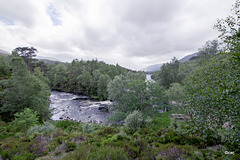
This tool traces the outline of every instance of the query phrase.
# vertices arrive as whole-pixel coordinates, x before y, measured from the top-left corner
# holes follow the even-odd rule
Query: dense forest
[[[146,81],[146,73],[129,70],[118,65],[110,65],[98,60],[85,61],[76,59],[69,63],[61,63],[49,64],[36,60],[37,49],[33,47],[19,47],[13,50],[10,56],[0,57],[0,140],[0,159],[100,159],[208,159],[240,159],[240,153],[240,40],[240,12],[239,8],[240,2],[236,1],[232,10],[234,14],[224,19],[218,20],[214,28],[220,32],[219,38],[211,41],[207,41],[205,45],[199,48],[197,56],[181,64],[175,56],[169,63],[163,64],[160,71],[154,72],[152,77],[155,81]],[[51,90],[55,90],[85,95],[92,97],[97,100],[108,100],[112,102],[109,108],[110,116],[105,124],[97,124],[78,122],[68,120],[50,121],[51,110],[49,109]]]

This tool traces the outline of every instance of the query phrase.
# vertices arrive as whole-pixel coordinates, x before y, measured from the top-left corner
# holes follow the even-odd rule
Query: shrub
[[[125,125],[127,129],[127,130],[135,132],[136,131],[142,126],[144,122],[143,115],[141,112],[135,110],[132,114],[129,114],[125,120]]]
[[[66,152],[72,151],[76,149],[77,146],[75,142],[67,142],[66,145]]]
[[[25,137],[27,134],[27,129],[33,125],[37,123],[37,113],[32,111],[31,109],[27,108],[25,108],[23,112],[19,113],[16,113],[15,116],[15,120],[14,122],[17,127],[24,129],[25,133]]]
[[[28,129],[27,134],[28,136],[33,137],[36,135],[40,135],[48,133],[54,133],[56,130],[54,125],[49,122],[46,122],[42,125],[38,125],[32,126],[32,127]]]
[[[219,134],[218,131],[223,128],[224,123],[228,122],[230,127],[228,132],[224,135],[227,141],[233,143],[239,143],[240,139],[239,133],[240,131],[239,115],[240,109],[240,87],[239,83],[240,75],[240,68],[239,64],[232,63],[231,56],[227,55],[219,55],[211,60],[207,65],[194,72],[186,79],[185,86],[186,95],[188,104],[186,110],[192,117],[189,122],[190,129],[187,130],[192,133],[196,133],[200,134],[203,138],[208,139],[213,132],[216,136]]]
[[[116,147],[115,148],[109,147],[103,147],[105,146],[98,148],[97,150],[88,154],[87,159],[92,160],[104,160],[102,159],[111,160],[109,159],[114,160],[125,160],[129,159],[127,155],[122,148]]]
[[[93,125],[89,123],[85,123],[82,127],[82,132],[85,133],[94,133],[94,126]]]
[[[111,127],[107,127],[102,129],[96,134],[101,135],[105,137],[108,137],[106,136],[111,135],[118,132],[117,131],[115,128]]]
[[[81,130],[82,124],[78,122],[69,120],[62,120],[60,121],[55,121],[53,122],[57,128],[63,128],[63,130],[70,132],[72,132],[72,130]]]

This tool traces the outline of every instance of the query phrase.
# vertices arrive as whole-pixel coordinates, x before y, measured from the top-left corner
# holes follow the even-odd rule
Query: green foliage
[[[207,41],[205,45],[204,47],[203,45],[203,47],[199,49],[198,54],[198,58],[200,58],[204,60],[208,59],[214,56],[215,55],[220,53],[219,44],[218,40],[214,40],[212,41]]]
[[[107,99],[108,97],[107,86],[110,80],[110,77],[107,75],[102,75],[99,77],[98,84],[98,91],[97,89],[98,96],[102,99]]]
[[[70,121],[54,121],[48,122],[57,128],[57,132],[53,133],[47,133],[29,138],[24,137],[20,134],[17,134],[12,123],[0,123],[0,129],[5,128],[3,131],[8,133],[14,133],[15,135],[5,139],[1,139],[0,144],[1,146],[0,153],[3,159],[68,159],[115,159],[124,159],[124,157],[128,159],[162,159],[160,158],[174,159],[184,157],[187,159],[214,159],[218,158],[222,159],[226,158],[233,159],[238,159],[239,153],[236,146],[229,144],[223,146],[219,145],[219,146],[214,145],[213,141],[204,141],[197,135],[191,135],[175,131],[174,129],[164,129],[163,126],[159,128],[153,129],[142,128],[133,134],[126,134],[129,132],[124,132],[125,127],[113,127],[105,126],[105,127],[96,125],[96,128],[102,128],[98,132],[91,134],[80,134],[82,123]],[[235,155],[227,155],[223,152],[228,151],[234,151]],[[165,118],[173,112],[173,111],[164,113]],[[77,133],[72,133],[75,131],[69,128],[76,128]],[[174,111],[174,112],[180,113],[178,111]]]
[[[97,150],[93,152],[90,153],[87,157],[87,159],[92,160],[104,160],[102,159],[109,160],[125,160],[129,159],[128,157],[122,148],[116,147],[112,148],[114,147],[99,147],[101,148],[97,148]]]
[[[128,115],[125,120],[125,124],[124,124],[127,129],[131,131],[137,131],[143,124],[143,114],[140,112],[135,110],[134,112],[133,110],[133,113]]]
[[[72,142],[67,142],[66,145],[66,152],[72,151],[76,149],[77,146],[76,143]]]
[[[51,86],[51,89],[56,89],[64,91],[68,91],[67,89],[67,85],[69,80],[67,74],[67,68],[66,66],[61,64],[57,64],[57,65],[51,67],[50,70],[49,77],[48,77],[51,83],[50,82]],[[75,86],[77,83],[76,81],[76,83]]]
[[[102,129],[96,134],[104,137],[106,137],[115,133],[117,133],[117,130],[115,128],[111,127],[107,127]]]
[[[0,121],[0,134],[1,132],[0,136],[0,140],[1,140],[5,139],[9,137],[13,136],[16,131],[16,126],[15,126],[12,124],[7,123],[3,121]],[[0,141],[0,145],[1,145],[1,141]]]
[[[182,83],[182,79],[183,79],[179,72],[179,70],[180,62],[174,57],[170,63],[167,63],[163,64],[160,71],[155,72],[153,76],[152,76],[154,80],[158,82],[160,85],[166,87],[164,88],[169,88],[171,83]]]
[[[18,57],[13,57],[11,61],[12,71],[11,79],[7,80],[9,85],[3,92],[3,97],[1,111],[3,113],[10,113],[10,116],[18,112],[20,112],[24,110],[24,108],[29,108],[37,112],[41,119],[47,119],[50,113],[49,108],[49,101],[50,91],[47,86],[47,84],[40,79],[31,74],[27,69],[25,64],[22,58]]]
[[[27,108],[25,108],[23,112],[19,113],[17,113],[15,114],[15,118],[14,122],[16,126],[24,130],[25,131],[25,135],[26,137],[27,133],[28,128],[34,125],[38,122],[37,113],[32,111],[31,109]]]
[[[214,25],[215,29],[217,29],[221,33],[219,37],[224,40],[224,41],[226,45],[226,49],[231,52],[227,52],[232,55],[233,55],[233,57],[239,64],[240,58],[240,36],[240,27],[239,29],[240,23],[240,1],[238,0],[236,0],[235,4],[233,6],[232,11],[232,15],[230,15],[224,19],[218,19],[217,23]]]
[[[128,115],[125,120],[125,124],[124,124],[127,130],[135,132],[136,131],[142,127],[143,127],[144,123],[147,127],[148,126],[151,124],[151,120],[148,116],[145,120],[142,113],[136,110],[134,110],[133,113]]]
[[[171,122],[170,117],[169,119],[170,114],[169,116],[168,112],[163,112],[165,113],[158,113],[161,115],[157,115],[159,116],[153,118],[152,122],[152,126],[151,128],[155,130],[162,128],[166,128],[170,126]]]
[[[97,95],[98,93],[98,83],[99,79],[102,74],[99,70],[94,70],[92,74],[92,76],[90,81],[91,91],[91,95]]]
[[[169,108],[168,102],[169,100],[165,92],[165,89],[161,86],[158,84],[154,82],[147,82],[148,90],[148,91],[151,96],[151,102],[150,100],[151,105],[157,108],[157,109],[161,109],[161,110],[165,111],[169,109],[168,106]]]
[[[106,100],[108,96],[107,89],[107,83],[116,76],[122,74],[126,74],[129,70],[119,66],[119,65],[113,66],[115,65],[110,65],[106,64],[103,62],[98,62],[97,60],[87,61],[80,60],[82,61],[80,61],[76,59],[72,61],[72,63],[49,65],[49,74],[48,76],[50,80],[50,83],[51,89],[54,89],[62,91],[78,93],[86,95],[100,98]]]
[[[34,69],[34,64],[33,62],[38,60],[32,58],[36,57],[36,55],[37,49],[36,49],[33,47],[19,47],[15,49],[12,51],[15,52],[15,55],[22,57],[26,64],[28,69],[31,71],[35,70]]]
[[[6,61],[5,57],[1,56],[0,59],[0,80],[7,79],[9,78],[11,74],[10,70],[10,66],[8,62]]]
[[[218,133],[218,129],[222,127],[225,123],[229,123],[228,127],[229,135],[225,137],[233,143],[239,143],[239,135],[240,121],[239,117],[240,92],[240,68],[239,64],[232,63],[231,58],[233,57],[225,55],[226,56],[219,56],[215,58],[206,66],[196,71],[190,76],[186,79],[185,87],[187,98],[188,106],[187,111],[192,114],[192,118],[191,122],[192,130],[190,131],[196,132],[200,134],[204,137],[206,137],[213,132],[217,135]]]
[[[46,122],[42,125],[35,125],[28,129],[27,131],[27,135],[30,137],[34,137],[38,135],[40,135],[52,133],[56,132],[56,129],[54,125],[49,122]]]
[[[108,99],[112,101],[120,101],[124,93],[124,91],[126,87],[125,77],[122,75],[118,76],[117,76],[112,80],[110,81],[107,87],[107,90],[109,94],[109,98]]]
[[[57,128],[61,128],[65,132],[69,133],[78,132],[82,130],[82,123],[81,123],[74,121],[64,120],[60,120],[62,121],[54,121],[54,123]]]
[[[110,107],[111,117],[110,115],[109,121],[115,124],[122,123],[124,119],[125,119],[127,115],[135,110],[139,110],[143,114],[144,118],[153,114],[155,109],[157,109],[151,106],[158,102],[156,102],[157,98],[163,98],[161,97],[157,97],[162,94],[158,92],[162,92],[161,91],[157,91],[157,87],[153,87],[150,89],[148,89],[147,82],[146,83],[144,79],[143,81],[142,74],[137,72],[136,77],[132,73],[128,73],[127,76],[116,76],[113,80],[109,82],[108,86],[109,100],[110,100],[114,101],[112,105]],[[152,94],[153,100],[150,99],[151,93],[151,92],[156,94]],[[154,91],[155,88],[155,93]]]
[[[178,83],[173,83],[169,86],[171,87],[166,91],[166,95],[170,101],[174,101],[178,103],[179,103],[183,102],[184,98],[184,90],[183,86],[182,86]]]
[[[82,128],[82,132],[85,133],[94,133],[94,126],[90,123],[87,123],[83,124]]]
[[[90,82],[91,76],[89,72],[85,70],[83,70],[81,76],[80,74],[77,78],[79,87],[79,92],[84,94],[89,95],[89,90],[90,92],[89,86],[90,88]]]

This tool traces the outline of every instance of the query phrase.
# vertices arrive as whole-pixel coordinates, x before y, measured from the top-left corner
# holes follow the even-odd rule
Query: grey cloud
[[[0,37],[2,39],[7,37],[6,42],[14,44],[25,44],[25,40],[33,44],[41,53],[51,57],[51,55],[55,56],[63,60],[77,58],[82,59],[97,58],[104,60],[108,63],[118,63],[123,66],[135,69],[145,68],[143,65],[147,65],[169,61],[174,56],[181,58],[186,55],[194,52],[208,40],[217,35],[212,29],[213,21],[218,17],[222,17],[226,12],[219,14],[215,11],[221,12],[226,6],[222,4],[229,4],[229,9],[235,0],[200,0],[196,1],[188,0],[170,0],[166,1],[160,0],[116,0],[112,1],[108,0],[87,0],[73,0],[69,1],[63,0],[46,0],[46,10],[44,10],[44,6],[38,5],[43,3],[42,1],[20,0],[0,0],[0,11],[2,19],[19,25],[9,26],[0,25],[0,30],[5,32]],[[47,5],[52,4],[58,14],[57,17],[62,23],[56,27],[51,25],[50,16],[47,17]],[[0,43],[3,45],[7,43]],[[218,9],[212,9],[213,7]]]
[[[171,20],[175,15],[178,9],[182,7],[180,6],[182,2],[181,2],[178,0],[171,0],[165,1],[153,0],[149,1],[141,0],[135,0],[127,6],[126,5],[127,10],[124,15],[123,19],[126,20],[131,23],[135,23],[139,25],[144,26],[149,24],[163,23],[171,21]]]
[[[0,3],[0,10],[1,16],[2,16],[9,21],[13,22],[14,23],[20,23],[24,25],[29,27],[35,24],[35,17],[36,9],[34,5],[31,4],[33,3],[28,3],[28,2],[24,0],[18,1],[20,0],[6,0],[8,1],[1,0]]]

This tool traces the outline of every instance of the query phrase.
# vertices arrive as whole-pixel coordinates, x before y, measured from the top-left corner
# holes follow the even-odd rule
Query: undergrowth
[[[177,122],[170,118],[170,115],[177,112],[174,111],[170,112],[160,113],[154,118],[152,118],[152,125],[147,128],[141,128],[132,133],[124,126],[111,126],[100,124],[94,124],[82,123],[71,121],[50,121],[40,126],[36,126],[29,129],[29,135],[25,138],[23,131],[16,129],[12,123],[1,122],[0,131],[0,152],[2,160],[11,159],[30,159],[61,159],[65,160],[76,159],[92,159],[96,160],[109,159],[115,160],[134,159],[147,159],[145,160],[165,159],[239,159],[240,155],[238,150],[234,149],[232,145],[221,143],[217,141],[203,140],[198,134],[190,135],[182,131],[186,122]],[[234,154],[225,154],[225,151],[234,152]]]

